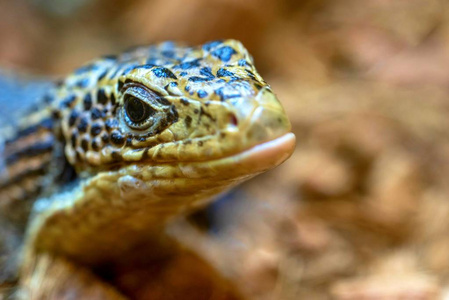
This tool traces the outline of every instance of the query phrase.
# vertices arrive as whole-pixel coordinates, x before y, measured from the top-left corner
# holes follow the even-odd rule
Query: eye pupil
[[[128,117],[132,122],[136,123],[140,123],[144,121],[148,118],[149,118],[153,111],[149,106],[137,98],[131,96],[126,99],[125,108]]]

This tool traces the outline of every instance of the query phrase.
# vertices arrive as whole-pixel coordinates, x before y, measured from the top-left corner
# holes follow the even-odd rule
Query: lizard
[[[3,129],[0,147],[0,213],[5,232],[2,237],[15,237],[13,245],[20,244],[20,252],[15,245],[12,251],[0,250],[15,258],[8,260],[12,267],[7,268],[18,272],[19,299],[43,299],[32,285],[46,276],[42,271],[43,261],[58,265],[58,259],[82,269],[93,270],[128,259],[140,245],[145,245],[146,252],[157,257],[157,253],[166,251],[164,229],[171,220],[204,207],[219,195],[241,183],[282,163],[291,155],[295,146],[295,137],[286,113],[270,87],[255,69],[252,57],[241,43],[235,40],[219,40],[192,47],[170,41],[131,49],[120,54],[104,56],[84,65],[46,89],[35,106],[23,113],[16,125]],[[68,294],[78,287],[69,285],[56,289],[60,295]],[[3,277],[15,277],[13,271]]]

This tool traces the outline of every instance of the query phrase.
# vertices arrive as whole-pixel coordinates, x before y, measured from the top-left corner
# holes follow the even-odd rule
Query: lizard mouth
[[[230,156],[209,161],[182,163],[178,164],[180,169],[185,178],[202,178],[206,177],[213,178],[237,178],[241,176],[253,176],[275,167],[289,158],[293,151],[295,146],[295,135],[292,133],[287,133],[282,136],[270,141],[260,144],[236,154]]]
[[[224,180],[235,179],[242,177],[251,177],[277,166],[289,158],[293,151],[295,146],[295,135],[292,133],[286,133],[278,137],[261,143],[236,153],[221,157],[204,160],[196,160],[173,162],[165,162],[153,164],[143,163],[131,164],[118,171],[119,176],[129,175],[143,182],[151,182],[158,181],[158,186],[165,181],[173,182],[177,180],[185,180],[198,181],[201,185],[203,180],[220,179]]]

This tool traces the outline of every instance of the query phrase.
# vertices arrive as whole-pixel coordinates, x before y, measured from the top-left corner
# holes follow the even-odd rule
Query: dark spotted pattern
[[[168,78],[177,79],[177,78],[169,69],[161,67],[156,67],[152,69],[152,71],[157,77],[162,78]]]
[[[237,53],[235,49],[229,46],[224,46],[212,51],[212,55],[218,58],[224,62],[229,62],[233,55]]]

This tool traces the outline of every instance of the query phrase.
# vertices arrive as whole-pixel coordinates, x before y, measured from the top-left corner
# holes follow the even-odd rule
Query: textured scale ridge
[[[6,215],[14,206],[21,215],[22,230],[28,224],[21,267],[21,282],[25,289],[33,289],[28,284],[37,273],[33,266],[39,265],[39,257],[45,256],[45,262],[54,261],[48,256],[55,255],[76,266],[97,268],[105,264],[114,264],[132,255],[132,249],[143,243],[150,244],[146,256],[163,251],[164,227],[169,220],[178,215],[187,214],[208,203],[217,195],[254,176],[278,165],[288,158],[294,147],[294,135],[290,133],[290,123],[282,107],[269,86],[258,73],[248,52],[240,42],[233,40],[222,40],[191,47],[168,41],[146,47],[137,47],[116,56],[105,56],[82,66],[47,90],[39,106],[26,115],[17,129],[12,131],[0,147],[3,165],[0,171],[0,206]],[[28,221],[29,212],[34,202],[34,208]]]

